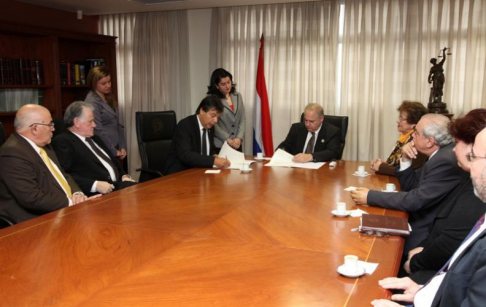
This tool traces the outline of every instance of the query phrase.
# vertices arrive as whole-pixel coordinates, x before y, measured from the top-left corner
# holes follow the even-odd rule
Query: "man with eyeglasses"
[[[21,107],[17,112],[14,123],[15,131],[0,149],[0,214],[5,215],[10,218],[13,222],[18,223],[59,209],[86,201],[86,197],[73,179],[63,171],[54,152],[49,145],[54,131],[54,126],[49,110],[42,106],[29,104]]]
[[[486,228],[485,217],[484,213],[469,234],[443,268],[436,273],[428,282],[421,286],[414,282],[409,278],[398,278],[390,277],[379,281],[379,285],[386,289],[402,289],[404,294],[393,294],[391,300],[413,303],[415,307],[432,306],[442,307],[455,306],[483,306],[486,301]],[[471,153],[467,154],[471,176],[476,196],[486,203],[486,129],[483,129],[476,137]],[[372,301],[371,305],[378,307],[394,307],[403,306],[389,300],[380,299]]]
[[[303,163],[310,162],[323,162],[338,158],[341,150],[341,130],[330,123],[326,122],[322,106],[316,103],[310,103],[304,108],[303,118],[303,122],[293,124],[286,138],[278,147],[294,155],[293,162]]]
[[[453,151],[454,146],[453,139],[448,130],[448,126],[450,122],[448,118],[439,114],[426,114],[420,119],[412,136],[414,140],[403,147],[399,170],[395,173],[400,183],[401,191],[397,193],[389,193],[361,188],[351,192],[352,199],[358,204],[365,204],[404,211],[409,213],[409,222],[412,228],[411,234],[406,240],[404,248],[405,257],[410,250],[418,245],[427,235],[429,227],[443,202],[451,191],[458,185],[466,181],[469,175],[457,165],[457,160]],[[421,168],[414,171],[411,167],[413,159],[417,157],[419,151],[429,158]]]

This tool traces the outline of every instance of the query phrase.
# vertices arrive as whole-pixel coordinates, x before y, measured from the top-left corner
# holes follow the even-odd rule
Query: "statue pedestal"
[[[449,114],[449,113],[447,109],[446,103],[440,102],[432,102],[434,103],[429,103],[427,106],[429,110],[429,113],[432,113],[441,114],[448,117],[451,120],[454,114]]]

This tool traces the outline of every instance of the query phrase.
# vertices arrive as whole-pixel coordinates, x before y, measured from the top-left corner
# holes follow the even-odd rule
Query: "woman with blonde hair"
[[[124,133],[124,127],[119,122],[119,114],[117,102],[111,90],[111,71],[105,66],[94,66],[89,72],[87,79],[87,83],[90,90],[84,101],[90,103],[94,106],[94,118],[96,125],[95,130],[95,134],[99,136],[110,150],[113,155],[123,160],[126,156],[126,143]]]

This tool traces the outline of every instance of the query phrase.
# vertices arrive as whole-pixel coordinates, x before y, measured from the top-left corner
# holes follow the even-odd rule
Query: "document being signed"
[[[314,169],[318,169],[323,166],[326,162],[315,162],[301,163],[293,162],[292,160],[294,156],[291,154],[281,149],[278,149],[274,154],[270,162],[266,164],[265,165],[265,166],[276,167],[292,167],[297,168]]]
[[[243,166],[244,163],[250,164],[256,161],[251,160],[245,160],[245,158],[244,153],[238,151],[229,146],[226,141],[225,141],[218,155],[219,157],[224,158],[225,158],[231,162],[231,166],[227,168],[230,169],[236,169],[241,170]]]

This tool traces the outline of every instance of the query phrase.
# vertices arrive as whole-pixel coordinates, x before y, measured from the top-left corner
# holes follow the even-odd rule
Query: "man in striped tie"
[[[73,179],[63,171],[54,152],[50,146],[54,126],[49,110],[42,106],[29,104],[22,107],[17,111],[14,124],[15,131],[0,149],[0,213],[10,218],[13,222],[17,223],[69,206],[83,202],[87,199]]]
[[[407,302],[413,302],[413,306],[483,306],[486,300],[486,223],[484,223],[485,215],[482,215],[467,237],[442,269],[423,286],[416,284],[409,278],[388,278],[379,281],[379,285],[386,289],[402,289],[405,293],[392,295],[391,300]],[[486,129],[483,129],[476,137],[473,148],[466,156],[471,172],[471,176],[476,194],[482,201],[486,203]],[[400,305],[388,300],[373,300],[371,305],[381,307],[391,307]]]

